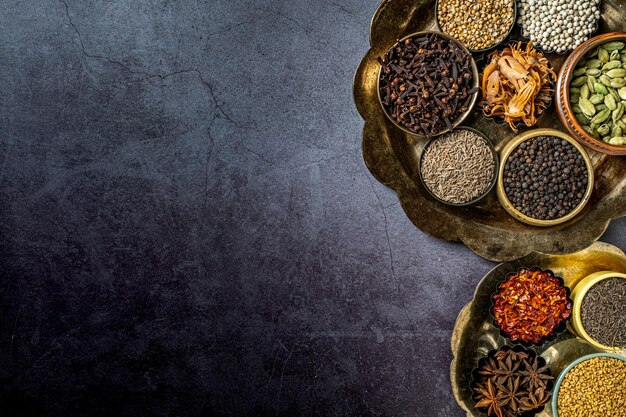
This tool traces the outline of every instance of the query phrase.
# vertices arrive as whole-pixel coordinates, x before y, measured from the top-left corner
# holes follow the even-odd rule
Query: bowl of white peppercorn
[[[563,0],[518,0],[518,7],[517,22],[521,29],[521,37],[534,40],[536,47],[547,53],[553,53],[562,54],[575,48],[584,42],[598,30],[598,22],[601,14],[600,9],[600,0],[583,0],[579,1]]]
[[[558,77],[556,93],[557,111],[561,120],[573,138],[582,144],[599,152],[611,155],[626,155],[626,33],[613,32],[597,36],[583,43],[565,60]]]

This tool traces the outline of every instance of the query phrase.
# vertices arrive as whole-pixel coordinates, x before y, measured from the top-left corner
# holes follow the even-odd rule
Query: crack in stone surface
[[[205,87],[205,89],[210,95],[215,107],[224,118],[235,126],[239,127],[238,123],[225,111],[222,105],[217,98],[212,84],[205,80],[200,70],[196,68],[184,69],[178,70],[170,73],[162,74],[135,70],[124,63],[110,58],[104,55],[92,54],[86,51],[82,36],[78,28],[72,19],[68,4],[65,0],[59,0],[63,5],[70,25],[73,29],[78,39],[82,53],[87,58],[103,60],[109,63],[120,67],[127,72],[131,74],[141,76],[146,79],[151,79],[156,78],[163,80],[173,76],[184,74],[195,73],[200,81]]]
[[[385,233],[389,254],[391,274],[396,286],[397,291],[400,296],[402,296],[402,292],[400,282],[395,272],[393,252],[388,229],[388,221],[385,209],[386,208],[375,189],[374,185],[370,177],[371,175],[359,158],[355,157],[357,164],[362,167],[366,177],[366,179],[381,208],[385,226]],[[410,316],[409,311],[403,299],[400,299],[401,306],[405,314],[407,320],[414,334],[416,333],[416,328]],[[360,154],[361,146],[361,141],[359,136],[357,136],[356,156]]]

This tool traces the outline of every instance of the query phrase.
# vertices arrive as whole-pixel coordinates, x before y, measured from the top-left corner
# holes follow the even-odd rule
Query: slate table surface
[[[449,387],[450,338],[455,318],[482,276],[495,265],[474,255],[464,246],[431,238],[414,228],[403,212],[394,193],[377,182],[365,168],[360,151],[362,121],[352,103],[351,80],[360,59],[368,49],[368,25],[378,3],[373,0],[177,1],[155,0],[1,0],[0,13],[0,415],[5,416],[391,416],[462,417]],[[603,240],[626,247],[625,220],[613,222]]]

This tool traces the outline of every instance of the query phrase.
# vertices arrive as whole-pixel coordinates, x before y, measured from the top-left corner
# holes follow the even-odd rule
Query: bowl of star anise
[[[477,366],[472,372],[472,380],[470,386],[475,407],[489,417],[531,417],[543,411],[551,397],[554,383],[551,371],[544,358],[538,355],[535,351],[526,349],[521,346],[512,347],[504,346],[499,349],[490,351],[487,356],[480,359]]]

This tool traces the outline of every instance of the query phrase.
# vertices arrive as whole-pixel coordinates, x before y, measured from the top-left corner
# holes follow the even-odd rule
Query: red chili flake
[[[566,289],[559,280],[549,272],[534,268],[530,270],[521,268],[517,273],[509,275],[505,282],[500,285],[498,291],[493,297],[493,305],[494,323],[507,334],[511,341],[531,342],[537,344],[544,338],[550,335],[563,321],[568,319],[571,314],[572,305],[568,299]]]

